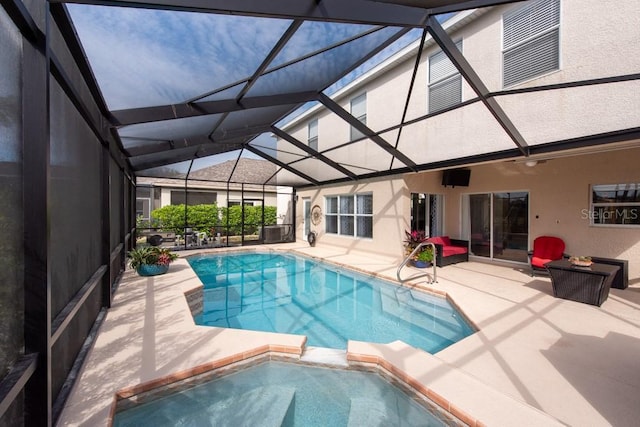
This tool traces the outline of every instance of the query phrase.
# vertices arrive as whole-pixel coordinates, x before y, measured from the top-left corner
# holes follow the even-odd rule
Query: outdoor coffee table
[[[608,298],[610,288],[616,273],[620,267],[606,264],[594,263],[588,267],[575,266],[566,260],[559,260],[550,262],[544,265],[550,273],[554,297],[556,297],[599,306]]]

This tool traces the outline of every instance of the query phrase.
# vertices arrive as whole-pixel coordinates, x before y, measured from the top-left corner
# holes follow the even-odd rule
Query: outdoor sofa
[[[428,239],[427,240],[435,245],[436,249],[436,266],[441,267],[456,263],[468,261],[468,248],[469,242],[466,240],[452,239],[448,236],[436,236]]]

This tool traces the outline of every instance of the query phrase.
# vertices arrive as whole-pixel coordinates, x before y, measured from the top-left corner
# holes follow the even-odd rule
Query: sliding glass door
[[[411,198],[412,202],[411,207],[411,230],[424,231],[426,236],[438,236],[443,234],[443,195],[437,194],[412,193]]]
[[[528,192],[503,192],[465,195],[463,201],[463,234],[470,242],[471,254],[476,256],[522,262],[527,262],[529,216],[528,207]]]

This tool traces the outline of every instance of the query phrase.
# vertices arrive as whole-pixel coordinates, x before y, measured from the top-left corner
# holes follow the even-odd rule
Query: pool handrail
[[[421,242],[402,262],[397,269],[397,278],[400,283],[403,283],[409,280],[413,280],[417,278],[426,277],[430,275],[427,273],[415,276],[412,276],[406,279],[402,279],[400,274],[402,269],[413,257],[423,247],[428,245],[432,247],[432,249],[434,256],[434,260],[432,263],[433,270],[433,274],[431,279],[429,283],[437,283],[437,276],[436,265],[435,261],[436,249],[435,245],[431,242]]]

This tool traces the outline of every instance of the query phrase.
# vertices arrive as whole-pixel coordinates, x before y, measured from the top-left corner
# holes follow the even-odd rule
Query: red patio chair
[[[531,276],[533,277],[535,272],[546,272],[545,264],[552,261],[561,259],[568,256],[564,252],[565,248],[565,244],[563,240],[557,237],[549,236],[539,236],[534,241],[533,246],[533,250],[528,252],[529,260],[531,268]]]

